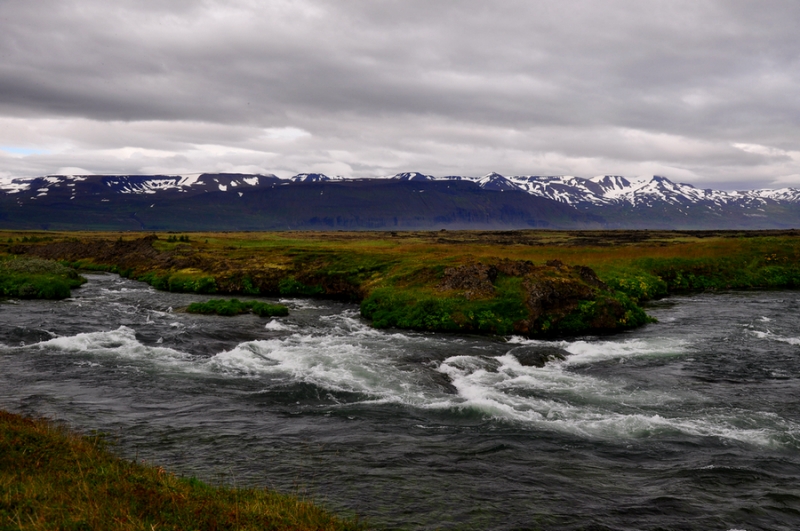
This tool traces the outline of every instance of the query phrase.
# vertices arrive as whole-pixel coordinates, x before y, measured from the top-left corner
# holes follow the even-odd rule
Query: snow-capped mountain
[[[420,174],[401,175],[396,178],[352,179],[309,173],[281,179],[273,175],[208,174],[182,176],[51,176],[29,179],[18,179],[0,184],[0,229],[76,230],[287,230],[302,229],[399,230],[464,229],[508,229],[537,227],[556,228],[601,228],[602,220],[596,216],[579,212],[570,206],[519,191],[503,194],[487,189],[472,180],[444,181]],[[488,179],[483,184],[489,185],[497,179]]]
[[[223,174],[197,174],[176,176],[154,175],[135,175],[113,176],[89,175],[64,175],[50,176],[27,179],[15,179],[9,182],[0,182],[0,190],[6,195],[13,195],[18,202],[53,196],[61,197],[68,196],[71,201],[80,196],[104,196],[120,194],[129,195],[160,195],[176,193],[185,194],[234,191],[240,192],[249,189],[273,185],[282,181],[274,175]]]
[[[332,201],[330,192],[314,191],[321,186],[357,186],[362,200],[379,195],[377,187],[404,186],[415,192],[433,189],[440,184],[442,190],[452,189],[450,193],[505,192],[506,199],[493,201],[519,201],[511,196],[527,196],[560,204],[609,228],[697,229],[702,228],[777,228],[800,227],[800,188],[787,188],[729,192],[695,187],[690,184],[673,182],[662,176],[625,177],[616,175],[602,175],[589,178],[574,176],[545,176],[527,175],[506,177],[497,173],[481,176],[436,176],[415,172],[404,172],[389,177],[352,179],[315,173],[302,173],[286,179],[270,174],[262,175],[225,173],[181,175],[95,175],[51,176],[0,181],[0,221],[22,216],[24,205],[37,205],[39,220],[60,208],[74,210],[95,204],[118,208],[146,203],[146,208],[155,208],[159,205],[174,205],[182,198],[204,196],[207,204],[245,198],[254,193],[260,198],[271,189],[297,188],[297,196],[314,193]],[[376,204],[371,212],[380,212],[383,207]],[[130,207],[135,215],[141,207]]]
[[[316,173],[302,173],[294,176],[289,179],[289,181],[297,183],[301,182],[306,183],[319,182],[342,181],[346,179],[340,176],[330,177],[324,174]]]
[[[781,202],[800,203],[800,189],[794,188],[782,188],[780,189],[769,189],[755,190],[749,193],[759,197]]]
[[[673,182],[662,176],[646,176],[631,178],[613,175],[603,175],[590,178],[571,176],[509,176],[509,181],[525,192],[571,205],[582,211],[603,216],[611,228],[771,228],[800,226],[800,189],[786,188],[778,190],[726,191],[697,188],[690,184]]]
[[[690,184],[673,182],[663,176],[649,176],[630,178],[614,175],[604,175],[588,178],[573,176],[504,176],[493,172],[481,177],[457,176],[436,177],[418,172],[405,172],[390,176],[390,180],[407,181],[470,181],[487,190],[506,191],[517,190],[577,207],[610,206],[652,207],[663,204],[678,205],[702,204],[723,207],[733,205],[756,207],[771,203],[800,203],[800,189],[790,188],[730,192],[697,188]],[[295,183],[339,182],[349,180],[341,176],[331,177],[318,173],[301,173],[287,179],[281,179],[272,174],[220,174],[99,176],[95,175],[61,175],[32,178],[22,178],[0,183],[0,191],[6,195],[15,194],[22,196],[41,197],[63,188],[75,195],[84,189],[95,194],[102,190],[123,194],[155,194],[167,191],[183,193],[221,191],[240,191],[278,184]]]
[[[728,192],[719,190],[698,188],[690,184],[673,182],[666,177],[654,175],[631,178],[615,175],[603,175],[587,178],[572,176],[537,176],[533,175],[505,177],[494,172],[482,177],[449,176],[437,178],[416,173],[397,174],[394,178],[414,179],[472,181],[485,190],[506,191],[521,191],[569,205],[579,210],[606,218],[609,228],[759,228],[800,226],[800,189],[791,188]]]
[[[406,181],[433,181],[438,179],[431,175],[427,175],[417,172],[405,172],[403,173],[399,173],[388,178],[393,180]]]
[[[690,184],[673,182],[663,176],[647,176],[628,179],[621,176],[603,175],[590,178],[584,178],[572,176],[514,176],[507,179],[521,189],[532,194],[549,198],[576,206],[628,205],[634,207],[644,206],[651,207],[660,204],[683,205],[701,204],[714,205],[721,207],[737,204],[753,207],[766,204],[766,200],[794,203],[800,202],[800,189],[786,188],[778,190],[762,190],[727,192],[718,190],[697,188]]]

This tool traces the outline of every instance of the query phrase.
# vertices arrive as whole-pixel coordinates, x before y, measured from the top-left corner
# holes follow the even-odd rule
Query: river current
[[[800,291],[736,292],[674,297],[651,304],[647,310],[659,323],[612,336],[543,341],[376,330],[360,317],[356,305],[324,301],[284,299],[291,316],[269,320],[250,315],[235,317],[200,316],[174,311],[206,296],[166,293],[114,275],[94,275],[65,301],[7,301],[0,304],[0,409],[56,419],[82,431],[100,430],[116,442],[115,451],[127,458],[143,460],[215,483],[266,486],[310,497],[343,514],[358,513],[377,527],[395,529],[800,530]],[[521,365],[526,353],[559,348],[567,357],[540,367]]]

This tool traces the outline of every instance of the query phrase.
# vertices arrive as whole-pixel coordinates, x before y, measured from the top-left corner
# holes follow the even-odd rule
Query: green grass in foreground
[[[102,439],[82,437],[44,421],[29,419],[0,410],[0,529],[7,530],[329,530],[355,530],[367,528],[355,519],[340,519],[308,501],[264,489],[239,489],[211,486],[192,478],[180,478],[159,467],[142,465],[118,458],[107,451]]]
[[[261,317],[285,316],[289,314],[287,306],[276,304],[272,304],[255,301],[240,301],[236,299],[224,300],[226,299],[213,299],[208,301],[192,303],[188,306],[186,311],[189,313],[204,314],[214,314],[224,316],[233,316],[251,312]]]
[[[75,270],[53,261],[28,257],[7,257],[0,260],[0,297],[8,297],[26,299],[62,299],[70,296],[70,290],[79,286],[86,282],[86,279],[77,274]]]

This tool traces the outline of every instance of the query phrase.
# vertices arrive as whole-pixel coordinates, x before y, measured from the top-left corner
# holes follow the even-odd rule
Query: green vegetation
[[[382,328],[392,327],[421,330],[457,332],[462,331],[503,335],[510,334],[514,331],[514,324],[527,318],[528,313],[521,287],[521,279],[508,277],[496,280],[496,296],[473,300],[469,300],[456,294],[447,295],[419,288],[404,290],[399,290],[389,287],[375,289],[361,304],[361,314],[372,320],[373,327]]]
[[[237,299],[223,300],[225,299],[214,299],[204,302],[191,303],[186,310],[189,313],[206,314],[214,314],[224,316],[233,316],[252,312],[261,317],[285,316],[289,314],[287,306],[276,304],[271,304],[258,301],[240,301]]]
[[[800,288],[800,238],[743,238],[728,242],[708,242],[707,248],[701,253],[689,248],[685,256],[648,256],[634,259],[623,265],[605,266],[598,269],[598,274],[605,276],[609,285],[638,301],[654,299],[677,293],[760,288],[758,289]]]
[[[625,293],[609,289],[586,268],[569,267],[559,262],[550,262],[543,266],[535,266],[529,262],[501,261],[491,265],[473,264],[444,270],[436,290],[423,286],[398,290],[393,287],[376,288],[361,304],[361,314],[371,320],[377,328],[393,327],[435,331],[461,331],[505,335],[517,333],[533,336],[569,335],[615,331],[643,325],[653,320]]]
[[[183,530],[359,530],[366,527],[357,520],[339,518],[306,500],[264,489],[215,487],[192,478],[180,478],[160,467],[138,464],[115,457],[107,449],[103,439],[82,437],[44,421],[36,421],[0,411],[0,529],[59,530],[149,530],[160,529]]]
[[[281,280],[278,285],[280,295],[287,296],[301,296],[310,297],[322,295],[325,293],[325,289],[318,285],[309,286],[297,280],[292,275]]]
[[[14,251],[61,259],[78,268],[100,268],[149,283],[158,289],[183,292],[332,298],[361,302],[361,312],[377,327],[395,327],[437,331],[456,331],[495,334],[562,335],[616,331],[650,322],[639,303],[677,293],[731,289],[800,288],[800,231],[702,231],[500,231],[397,232],[194,233],[190,239],[167,234],[143,237],[131,234],[85,233],[76,239],[75,233],[8,233]]]
[[[0,296],[27,299],[61,299],[69,297],[71,288],[78,287],[87,281],[86,279],[78,275],[75,270],[54,261],[28,257],[8,257],[0,260]]]
[[[137,280],[145,282],[151,285],[158,290],[183,293],[188,293],[209,294],[217,292],[217,287],[215,278],[211,276],[187,272],[166,273],[152,272],[148,272],[134,277]]]

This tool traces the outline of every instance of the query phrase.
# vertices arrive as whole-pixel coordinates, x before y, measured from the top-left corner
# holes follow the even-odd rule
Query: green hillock
[[[226,299],[213,299],[208,301],[192,303],[186,309],[187,313],[204,314],[212,314],[224,316],[233,316],[248,313],[252,313],[262,317],[285,316],[289,314],[288,309],[285,305],[265,303],[258,301],[240,301],[236,299],[224,300]]]

